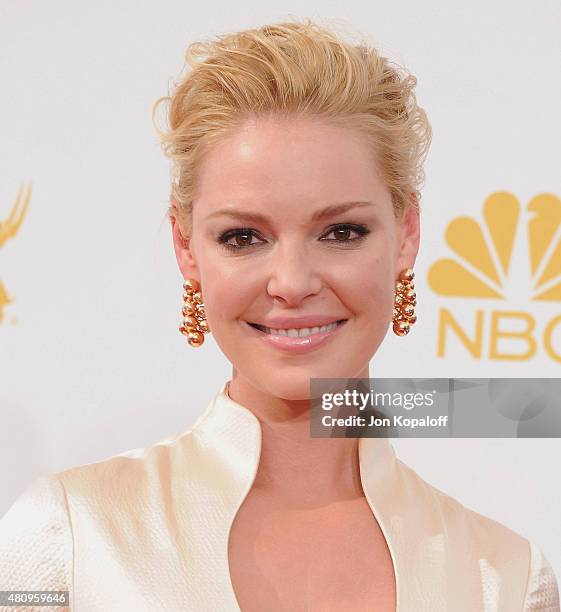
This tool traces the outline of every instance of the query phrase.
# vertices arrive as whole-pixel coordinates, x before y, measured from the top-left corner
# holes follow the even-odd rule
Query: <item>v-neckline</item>
[[[221,390],[193,426],[193,430],[203,434],[204,438],[209,442],[211,435],[215,444],[215,448],[223,457],[237,483],[235,501],[231,507],[221,555],[225,574],[224,581],[228,586],[229,591],[228,596],[233,610],[241,611],[234,587],[229,562],[228,547],[231,531],[238,512],[254,484],[261,456],[262,440],[262,433],[260,421],[250,410],[230,397],[227,392],[230,381],[226,381]],[[388,479],[393,477],[396,457],[388,438],[360,438],[358,447],[360,479],[366,500],[372,513],[380,528],[391,556],[395,582],[396,612],[401,612],[401,584],[396,547],[387,518],[377,502],[384,493]]]

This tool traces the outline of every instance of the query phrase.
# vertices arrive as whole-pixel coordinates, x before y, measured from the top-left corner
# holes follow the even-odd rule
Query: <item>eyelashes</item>
[[[330,227],[327,232],[320,240],[326,242],[335,243],[335,246],[353,245],[365,238],[371,231],[365,224],[340,223]],[[251,228],[237,228],[225,232],[220,235],[217,240],[221,247],[230,252],[237,252],[244,251],[258,247],[265,241],[251,242],[253,237],[259,238],[258,232]],[[242,244],[233,244],[229,242],[232,238],[242,240]],[[353,238],[349,238],[348,235],[354,231],[357,235]],[[326,239],[326,237],[333,233],[336,237],[331,239]]]

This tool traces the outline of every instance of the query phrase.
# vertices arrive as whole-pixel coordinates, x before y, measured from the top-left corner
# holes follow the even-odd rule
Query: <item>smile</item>
[[[250,323],[250,325],[263,332],[272,335],[276,335],[285,336],[293,338],[302,337],[306,337],[313,334],[329,332],[334,329],[339,325],[345,322],[347,320],[338,320],[340,321],[335,321],[326,325],[311,327],[294,328],[284,329],[275,329],[266,327],[258,324]]]
[[[296,353],[299,354],[311,351],[323,345],[331,339],[337,336],[338,332],[348,322],[348,318],[320,326],[282,329],[276,329],[270,328],[257,324],[245,322],[249,330],[268,345],[286,352]]]

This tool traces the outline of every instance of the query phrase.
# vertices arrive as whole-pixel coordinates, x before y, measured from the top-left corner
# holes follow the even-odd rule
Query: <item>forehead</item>
[[[307,118],[258,118],[249,120],[233,134],[216,145],[207,154],[198,172],[199,195],[194,211],[205,215],[225,206],[238,207],[257,206],[275,211],[295,213],[304,207],[326,205],[336,201],[390,199],[390,195],[380,176],[372,147],[362,135],[355,130],[326,124],[318,120]]]

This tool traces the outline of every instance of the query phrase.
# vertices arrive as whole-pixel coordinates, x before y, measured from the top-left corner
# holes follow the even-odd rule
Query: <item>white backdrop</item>
[[[0,4],[0,221],[7,220],[21,185],[33,184],[28,210],[16,235],[0,245],[0,280],[12,301],[4,307],[0,330],[0,516],[35,477],[149,444],[189,427],[232,370],[210,336],[200,350],[189,347],[178,331],[182,289],[166,218],[169,172],[150,121],[151,106],[180,72],[187,43],[233,30],[296,17],[309,17],[359,28],[372,42],[419,77],[418,98],[435,131],[423,193],[422,244],[416,267],[419,321],[408,338],[396,338],[391,332],[371,365],[371,376],[416,377],[558,377],[561,363],[546,352],[540,339],[544,325],[561,312],[561,301],[536,303],[516,292],[500,303],[477,297],[445,297],[430,289],[427,274],[438,258],[451,256],[444,234],[449,221],[462,215],[482,220],[483,201],[498,190],[512,192],[523,207],[538,193],[561,194],[559,143],[561,139],[561,4],[556,0],[534,3],[474,0],[470,3],[327,1],[215,2],[211,5],[172,1],[156,3],[3,0]],[[411,440],[394,441],[397,454],[430,482],[476,510],[537,541],[561,577],[561,497],[558,474],[561,439]],[[489,316],[494,310],[528,312],[536,321],[537,352],[522,360],[493,359],[488,352]],[[448,308],[467,331],[473,328],[477,309],[485,313],[484,351],[476,358],[451,334],[444,357],[437,354],[440,308]],[[524,266],[510,270],[515,287],[525,286]],[[550,338],[555,354],[561,355],[561,325]],[[516,262],[521,262],[525,224],[520,225]]]

